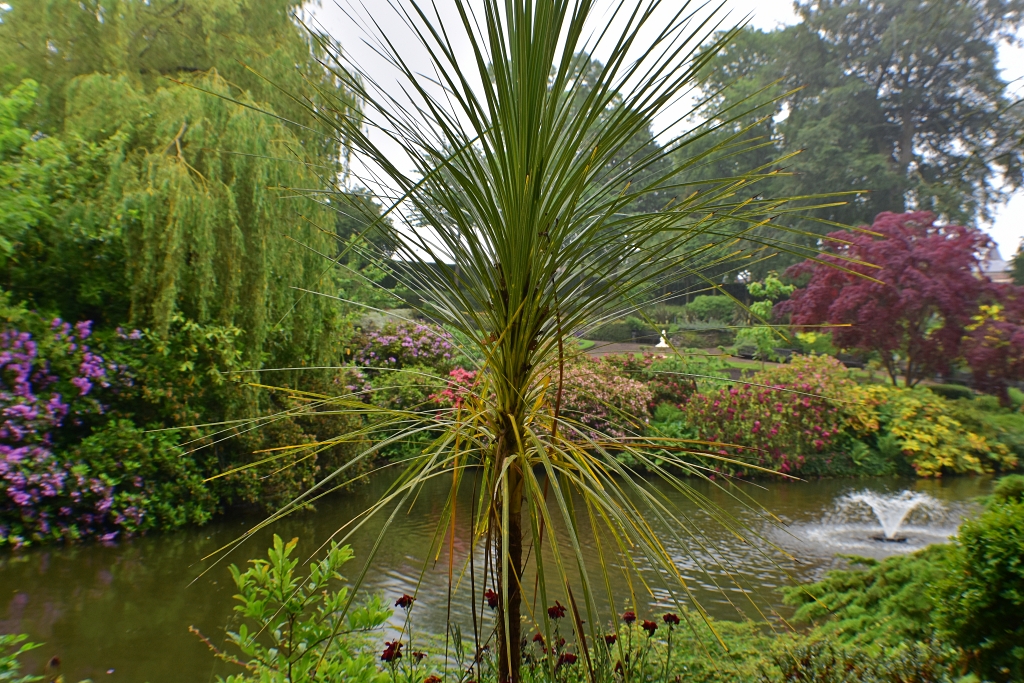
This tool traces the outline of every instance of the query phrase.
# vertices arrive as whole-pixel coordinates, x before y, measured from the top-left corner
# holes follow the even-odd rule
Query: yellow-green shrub
[[[849,404],[848,419],[851,427],[862,437],[890,435],[897,443],[903,455],[919,476],[930,477],[944,474],[981,473],[1011,469],[1017,466],[1017,458],[1007,446],[992,437],[973,431],[959,417],[957,404],[923,389],[907,389],[884,386],[867,386],[856,389],[857,404]]]

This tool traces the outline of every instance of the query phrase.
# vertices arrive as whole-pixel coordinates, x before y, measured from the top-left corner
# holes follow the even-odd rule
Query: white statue
[[[668,345],[666,332],[664,329],[661,331],[660,340],[656,347],[657,348],[669,348],[669,343]]]

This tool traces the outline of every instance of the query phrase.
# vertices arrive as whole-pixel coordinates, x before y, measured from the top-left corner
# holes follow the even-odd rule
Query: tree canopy
[[[4,167],[0,201],[11,206],[0,229],[6,287],[20,299],[69,319],[93,319],[107,325],[128,324],[165,333],[175,315],[199,322],[242,328],[248,361],[287,365],[324,357],[337,306],[300,290],[318,288],[336,292],[337,271],[322,256],[339,252],[332,229],[336,215],[328,203],[297,199],[285,189],[327,187],[343,169],[343,146],[319,131],[334,116],[359,115],[349,94],[318,61],[326,38],[313,41],[291,16],[298,3],[231,0],[216,2],[113,0],[85,3],[55,0],[43,3],[13,2],[0,23],[1,80],[22,79],[3,100]],[[319,89],[332,88],[332,108],[315,121],[277,86],[284,84],[308,96],[308,104],[316,105]]]
[[[772,191],[789,196],[848,191],[864,191],[844,203],[816,210],[817,218],[849,225],[870,224],[877,213],[928,210],[950,222],[970,223],[990,217],[992,209],[1006,198],[1004,180],[1012,187],[1021,184],[1021,114],[1012,105],[996,63],[999,40],[1010,39],[1021,22],[1023,4],[1017,0],[804,0],[797,5],[801,23],[771,31],[747,28],[709,62],[702,77],[708,101],[702,112],[716,129],[713,137],[733,136],[764,141],[758,160],[766,164],[781,157]],[[748,158],[728,160],[703,170],[709,176],[722,175],[750,162]],[[808,243],[828,229],[806,222]]]
[[[980,276],[980,253],[990,242],[979,230],[963,226],[939,224],[928,211],[902,214],[882,213],[871,226],[872,234],[832,233],[834,256],[795,265],[787,273],[793,277],[810,276],[805,287],[794,292],[791,298],[778,306],[779,311],[790,314],[793,325],[833,324],[833,339],[838,347],[876,353],[895,385],[900,374],[911,387],[927,376],[947,371],[961,353],[962,338],[992,284]]]

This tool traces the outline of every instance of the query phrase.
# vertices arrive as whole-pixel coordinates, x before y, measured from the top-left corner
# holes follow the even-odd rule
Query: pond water
[[[46,643],[27,658],[32,673],[53,656],[59,656],[65,680],[171,683],[211,680],[234,671],[216,658],[188,628],[193,625],[221,646],[224,630],[233,627],[234,587],[226,566],[264,555],[274,532],[287,539],[297,536],[303,560],[344,523],[376,500],[389,482],[379,479],[320,504],[315,512],[300,513],[258,533],[213,567],[200,559],[236,538],[258,519],[225,519],[199,529],[132,539],[109,547],[95,544],[0,553],[0,633],[28,633],[33,641]],[[882,556],[911,550],[954,533],[959,518],[973,509],[968,500],[989,490],[989,481],[973,477],[944,480],[831,480],[745,484],[744,492],[775,515],[784,526],[773,525],[724,491],[702,482],[693,488],[768,540],[753,547],[736,539],[683,496],[667,491],[706,546],[672,541],[673,535],[666,532],[667,546],[700,603],[715,617],[726,619],[759,618],[758,609],[770,619],[790,614],[776,588],[819,578],[827,569],[844,565],[836,553]],[[443,632],[448,610],[447,556],[442,552],[435,564],[430,549],[447,489],[442,483],[423,492],[412,509],[400,511],[367,575],[364,591],[380,592],[391,600],[403,593],[418,593],[414,616],[419,631]],[[919,519],[912,511],[905,523],[908,543],[881,543],[870,540],[880,527],[867,510],[848,512],[850,495],[864,491],[884,496],[906,490],[924,493],[938,501]],[[669,593],[653,584],[651,593],[640,593],[643,585],[633,582],[641,618],[674,605]],[[357,558],[345,567],[348,577],[356,574],[380,528],[381,520],[370,522],[351,540]],[[451,621],[471,630],[468,576],[451,595]],[[619,557],[610,573],[617,610],[628,607],[630,591]],[[466,529],[462,526],[455,546],[456,576],[467,558]],[[597,549],[589,543],[582,552],[596,564]],[[460,509],[469,510],[468,489]]]

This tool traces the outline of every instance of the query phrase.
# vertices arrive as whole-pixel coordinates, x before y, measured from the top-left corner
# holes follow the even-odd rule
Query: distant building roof
[[[993,245],[981,262],[981,272],[988,277],[994,282],[1012,282],[1012,271],[1010,263],[1003,259],[999,251],[998,246]]]

